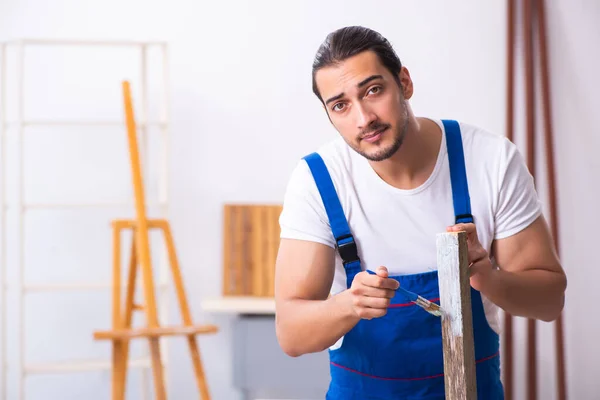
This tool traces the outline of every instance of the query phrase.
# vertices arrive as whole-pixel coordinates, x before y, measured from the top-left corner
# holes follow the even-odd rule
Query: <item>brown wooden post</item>
[[[471,303],[471,291],[468,268],[467,236],[465,232],[455,232],[437,234],[437,258],[440,296],[440,305],[443,310],[442,321],[442,332],[444,367],[444,372],[446,399],[457,400],[472,400],[477,399],[475,358]]]

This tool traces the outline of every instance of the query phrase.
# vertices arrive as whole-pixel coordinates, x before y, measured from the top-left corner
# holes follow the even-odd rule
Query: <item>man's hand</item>
[[[483,294],[494,303],[512,315],[543,320],[548,322],[557,318],[564,306],[565,291],[567,283],[566,276],[558,259],[549,229],[543,216],[540,217],[520,232],[506,238],[495,240],[492,246],[492,254],[500,269],[492,268],[490,257],[479,242],[474,224],[458,224],[447,228],[448,232],[466,231],[468,239],[468,252],[471,265],[471,286]]]
[[[492,264],[487,251],[483,247],[478,239],[476,227],[474,223],[462,223],[451,226],[447,228],[447,232],[454,232],[465,231],[467,234],[468,256],[470,279],[470,283],[473,288],[480,291],[482,287],[490,277],[492,270]]]
[[[356,316],[362,319],[369,319],[385,316],[390,303],[390,299],[394,297],[395,291],[399,286],[399,281],[389,278],[387,268],[383,267],[379,267],[374,275],[366,271],[359,272],[354,278],[351,287],[340,294],[351,308]]]

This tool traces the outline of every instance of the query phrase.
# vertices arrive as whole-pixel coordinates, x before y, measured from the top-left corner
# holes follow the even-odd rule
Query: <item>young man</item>
[[[440,319],[407,301],[396,289],[401,286],[434,301],[439,300],[436,266],[436,233],[447,231],[467,231],[471,278],[478,398],[492,400],[504,398],[500,372],[498,308],[504,309],[512,315],[551,321],[558,317],[563,308],[566,279],[556,254],[535,188],[522,156],[507,138],[461,122],[414,117],[409,102],[414,89],[408,70],[401,63],[388,41],[376,32],[360,27],[347,27],[331,33],[319,49],[313,65],[313,90],[323,105],[329,119],[341,136],[300,161],[289,182],[280,219],[281,240],[276,269],[276,312],[278,341],[290,357],[329,349],[331,378],[327,399],[444,399],[444,385]]]

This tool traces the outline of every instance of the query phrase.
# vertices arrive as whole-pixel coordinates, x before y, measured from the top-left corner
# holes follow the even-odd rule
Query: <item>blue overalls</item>
[[[340,349],[329,349],[331,380],[326,399],[333,400],[401,400],[444,400],[445,396],[441,326],[441,319],[428,313],[419,307],[407,301],[398,291],[392,300],[387,313],[384,317],[361,321],[345,335]],[[472,288],[472,309],[476,364],[476,375],[478,399],[487,400],[500,400],[505,398],[500,378],[499,336],[489,326],[485,315],[480,293]],[[362,270],[355,242],[333,184],[324,162],[316,152],[303,158],[308,164],[321,196],[347,277],[347,288],[351,286],[354,276]],[[443,120],[446,136],[455,218],[456,223],[473,222],[464,159],[460,127],[456,121]],[[401,286],[432,301],[439,302],[438,276],[436,270],[428,272],[408,275],[390,276],[399,281]]]

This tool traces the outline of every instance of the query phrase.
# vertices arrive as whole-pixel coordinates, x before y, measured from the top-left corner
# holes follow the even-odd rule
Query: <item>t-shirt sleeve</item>
[[[280,215],[279,221],[281,230],[280,237],[282,238],[312,241],[328,245],[334,248],[335,244],[328,218],[321,198],[309,168],[305,161],[301,160],[293,171],[286,188],[283,204],[283,209]]]
[[[498,200],[495,216],[496,224],[495,235],[495,239],[500,239],[508,237],[521,231],[527,227],[538,218],[542,211],[542,207],[535,186],[533,177],[530,173],[523,157],[514,144],[506,139],[505,143],[504,172],[501,176]]]

